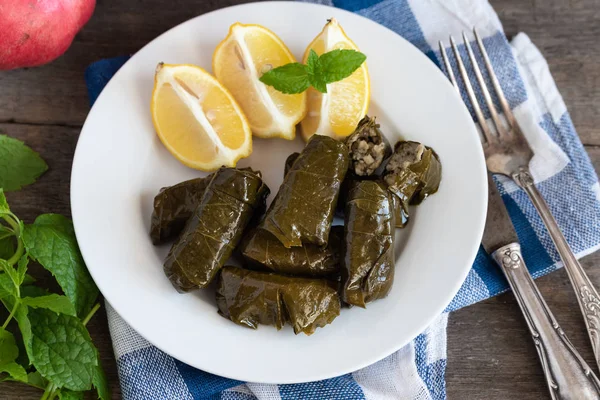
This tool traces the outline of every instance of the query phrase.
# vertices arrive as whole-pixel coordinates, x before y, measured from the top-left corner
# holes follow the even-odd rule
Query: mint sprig
[[[279,91],[288,94],[293,94],[300,93],[308,89],[310,85],[309,76],[307,72],[306,66],[300,63],[290,63],[271,70],[260,77],[260,80],[267,85],[272,86]]]
[[[344,49],[339,49],[327,52],[319,56],[315,51],[311,49],[308,56],[306,65],[299,63],[291,63],[273,69],[267,72],[260,77],[260,81],[269,86],[273,87],[280,92],[288,94],[296,94],[304,92],[311,86],[322,93],[327,93],[327,84],[333,83],[347,78],[365,62],[366,56],[362,53],[354,50]]]
[[[5,307],[5,319],[0,321],[0,393],[10,390],[3,386],[5,381],[18,381],[43,390],[42,400],[83,399],[83,392],[95,388],[99,399],[106,400],[110,397],[108,385],[100,363],[99,354],[90,337],[86,325],[101,305],[97,301],[99,292],[86,268],[78,246],[71,220],[56,214],[44,214],[37,217],[33,224],[26,225],[11,210],[3,191],[17,190],[23,186],[34,182],[47,168],[46,163],[32,150],[16,139],[0,134],[0,308]],[[53,293],[34,284],[36,280],[27,274],[30,260],[36,261],[54,276],[63,293]]]

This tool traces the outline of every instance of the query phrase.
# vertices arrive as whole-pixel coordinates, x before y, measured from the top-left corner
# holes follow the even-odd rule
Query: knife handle
[[[519,243],[513,243],[502,247],[494,252],[492,256],[504,273],[513,291],[526,320],[539,356],[552,399],[557,400],[577,400],[600,399],[600,381],[570,342],[548,307],[527,269],[522,256]]]
[[[537,210],[549,233],[562,261],[576,295],[592,346],[597,365],[600,366],[600,295],[587,275],[571,250],[567,242],[549,208],[543,197],[534,184],[533,179],[527,169],[522,169],[519,173],[514,176],[515,182],[525,190]]]

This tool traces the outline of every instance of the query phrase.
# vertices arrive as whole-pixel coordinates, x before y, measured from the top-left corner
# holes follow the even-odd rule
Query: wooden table
[[[98,59],[133,53],[166,30],[197,15],[243,1],[191,0],[174,0],[166,3],[159,0],[99,1],[94,15],[63,57],[45,67],[0,73],[0,132],[24,140],[48,162],[50,169],[37,183],[8,196],[12,209],[29,223],[39,214],[52,212],[70,215],[69,180],[73,154],[81,127],[89,110],[89,106],[83,73],[86,66]],[[447,391],[449,399],[547,399],[547,391],[535,350],[513,295],[505,294],[450,314],[448,329]],[[576,127],[596,168],[600,168],[600,106],[600,0],[492,0],[509,37],[521,31],[527,32],[546,57],[559,89],[564,97]],[[593,366],[593,359],[575,297],[565,272],[561,270],[538,280],[539,287],[566,332],[587,361]],[[115,400],[121,397],[105,312],[99,312],[89,325],[94,341],[99,348]],[[0,398],[9,400],[39,398],[40,391],[19,384],[2,384],[0,388]],[[593,281],[600,286],[600,268],[592,268],[600,259],[600,253],[583,258],[583,265]],[[47,283],[52,279],[37,271]]]

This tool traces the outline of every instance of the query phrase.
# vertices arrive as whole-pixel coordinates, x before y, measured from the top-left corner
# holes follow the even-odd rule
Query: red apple
[[[0,70],[8,70],[16,68],[38,66],[49,62],[57,58],[67,50],[76,34],[90,18],[95,6],[95,0],[0,0]]]

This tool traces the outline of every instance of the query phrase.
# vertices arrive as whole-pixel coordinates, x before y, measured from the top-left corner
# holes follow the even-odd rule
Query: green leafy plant
[[[107,382],[101,366],[98,352],[91,339],[86,325],[100,306],[97,300],[99,292],[87,270],[77,244],[72,221],[58,214],[44,214],[37,217],[33,224],[26,224],[11,211],[3,191],[16,190],[35,181],[48,167],[37,153],[18,140],[0,134],[0,300],[9,314],[0,327],[0,382],[9,381],[22,382],[43,390],[41,400],[58,399],[83,399],[83,392],[95,388],[100,399],[105,400],[110,398]],[[63,293],[51,293],[35,284],[35,279],[28,274],[29,261],[38,262],[55,277]]]
[[[327,93],[327,84],[342,80],[349,76],[360,67],[367,57],[362,53],[354,50],[342,49],[333,50],[325,53],[319,56],[312,48],[307,59],[307,64],[295,63],[290,63],[273,69],[265,73],[259,78],[261,82],[272,87],[281,92],[288,94],[295,94],[304,92],[311,86],[323,93]]]
[[[48,167],[41,157],[22,142],[16,139],[4,135],[0,135],[0,187],[6,192],[18,190],[23,186],[33,183],[38,177],[46,171]]]

